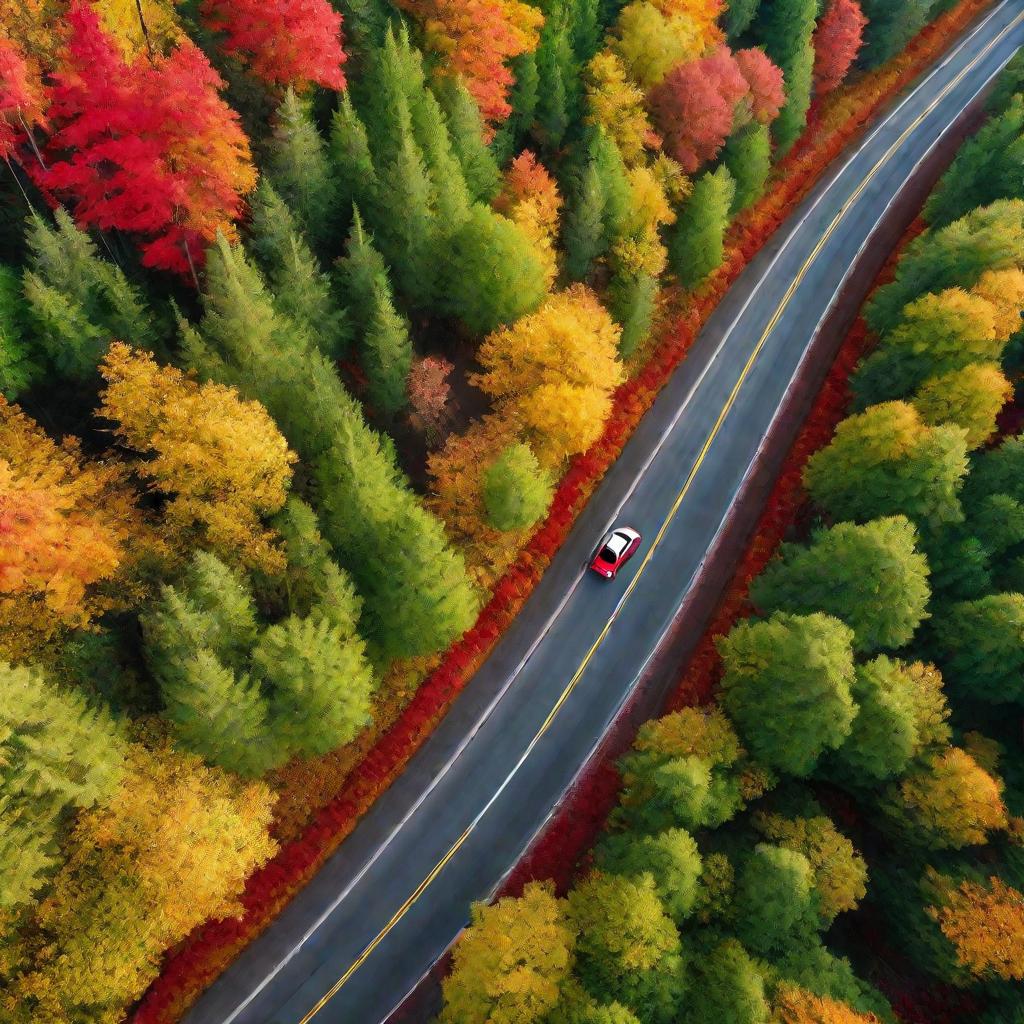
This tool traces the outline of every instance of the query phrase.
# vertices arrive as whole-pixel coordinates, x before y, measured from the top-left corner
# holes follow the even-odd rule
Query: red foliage
[[[42,85],[17,46],[8,39],[0,37],[0,158],[9,160],[14,150],[16,141],[35,125],[42,123],[44,107]]]
[[[763,124],[768,124],[777,118],[785,102],[784,78],[782,69],[775,65],[763,50],[755,47],[734,52],[734,58],[748,85],[751,114],[755,119]]]
[[[557,185],[547,170],[532,151],[524,150],[512,160],[504,176],[502,192],[495,200],[494,205],[497,210],[507,215],[519,201],[532,196],[557,192]]]
[[[665,335],[642,370],[616,391],[614,411],[599,442],[574,461],[560,483],[547,518],[500,583],[472,629],[447,652],[442,663],[422,685],[402,716],[352,773],[343,790],[321,810],[300,839],[286,845],[271,863],[248,879],[242,918],[208,923],[196,931],[168,961],[135,1013],[134,1024],[170,1024],[272,919],[346,837],[377,796],[389,786],[442,717],[525,602],[591,494],[689,348],[711,311],[755,254],[802,199],[841,149],[864,129],[878,109],[910,83],[991,0],[964,0],[955,8],[935,21],[910,44],[895,66],[867,83],[882,83],[850,98],[840,124],[826,128],[816,119],[777,170],[773,189],[748,211],[730,233],[730,256]],[[532,852],[528,870],[516,871],[508,886],[521,885],[532,878],[564,876],[566,864],[574,863],[596,832],[596,823],[613,807],[617,789],[603,770],[595,769],[577,790],[586,803],[586,821],[560,839],[548,838]],[[706,668],[690,667],[675,701],[682,704],[687,686],[694,686],[692,700],[708,699],[714,684]],[[799,463],[789,461],[775,490],[798,508],[802,498]],[[767,534],[769,515],[787,524],[791,519],[780,498],[761,519],[765,545],[751,545],[764,559],[775,549]],[[848,375],[860,354],[857,345],[848,341],[832,374]],[[830,377],[817,401],[839,409],[836,388],[846,395],[841,379]],[[555,821],[571,821],[576,805],[567,801]],[[805,439],[796,443],[809,454],[824,442]],[[757,563],[749,560],[737,572],[752,578]],[[816,407],[809,421],[822,431],[825,421]]]
[[[418,428],[437,431],[443,426],[448,416],[448,402],[451,390],[450,379],[454,364],[440,356],[428,356],[414,361],[408,376],[408,390],[411,408],[410,417]]]
[[[225,53],[239,58],[261,79],[272,84],[290,86],[301,92],[314,83],[339,91],[345,89],[346,81],[342,68],[347,58],[343,49],[342,18],[326,0],[203,0],[201,14],[209,29],[225,34],[219,45]]]
[[[143,264],[185,273],[191,260],[197,264],[219,228],[231,234],[231,223],[243,209],[242,195],[256,184],[248,144],[236,114],[217,95],[223,83],[196,45],[185,39],[170,55],[150,61],[144,55],[127,65],[113,41],[101,30],[95,10],[86,0],[74,0],[66,17],[71,32],[50,92],[49,116],[53,131],[47,146],[52,161],[47,171],[27,165],[39,185],[52,195],[71,201],[78,224],[127,231],[142,236]]]
[[[843,81],[860,49],[867,20],[863,13],[857,0],[832,0],[828,8],[818,25],[813,40],[815,52],[814,81],[819,95],[834,89]]]
[[[664,149],[689,173],[693,173],[704,163],[716,157],[733,129],[736,105],[748,92],[747,81],[730,50],[723,46],[709,56],[676,66],[650,94],[650,110],[663,136]]]

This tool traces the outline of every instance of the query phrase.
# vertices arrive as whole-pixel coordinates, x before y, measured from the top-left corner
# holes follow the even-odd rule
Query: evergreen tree
[[[872,68],[878,66],[903,49],[913,36],[924,27],[928,19],[930,10],[934,7],[934,0],[901,0],[897,4],[887,0],[860,0],[862,9],[868,21],[864,34],[864,45],[860,55],[860,61],[865,67]]]
[[[810,105],[813,80],[814,52],[812,39],[817,11],[817,0],[776,0],[776,2],[760,5],[755,31],[774,63],[783,70],[786,96],[786,103],[774,125],[774,131],[779,150],[783,154],[790,149],[803,130]]]
[[[729,138],[723,152],[722,161],[729,170],[736,184],[736,190],[730,212],[734,216],[755,202],[761,195],[771,169],[772,153],[770,131],[767,125],[755,122],[746,126]]]
[[[121,340],[140,348],[151,348],[157,341],[153,320],[139,294],[118,267],[101,259],[90,237],[76,227],[62,207],[55,211],[56,226],[51,227],[41,215],[32,214],[28,229],[29,264],[23,278],[28,320],[33,346],[59,376],[81,379],[90,377],[112,341]]]
[[[608,242],[604,224],[605,199],[600,175],[595,161],[587,161],[574,177],[569,192],[569,202],[564,222],[562,239],[565,252],[565,270],[571,280],[582,281],[588,276],[595,260],[607,250]]]
[[[303,619],[292,616],[264,631],[252,652],[253,673],[270,691],[269,712],[275,740],[302,754],[322,755],[351,740],[368,721],[373,678],[371,670],[364,657],[364,645],[357,637],[345,635],[324,617],[312,615]]]
[[[535,310],[543,300],[547,291],[543,265],[526,236],[512,221],[479,204],[475,204],[468,218],[448,240],[447,260],[442,268],[441,299],[445,312],[462,320],[474,334],[486,334]]]
[[[538,90],[534,116],[534,133],[546,152],[555,152],[561,147],[567,131],[574,120],[579,101],[578,69],[574,67],[572,47],[564,17],[553,11],[545,20],[536,54],[536,65],[538,77]]]
[[[337,199],[339,231],[344,231],[349,225],[354,205],[358,205],[364,209],[370,209],[376,197],[379,186],[365,126],[352,104],[350,96],[347,92],[342,95],[332,118],[329,149]]]
[[[459,161],[472,201],[488,203],[497,195],[500,187],[500,174],[497,161],[483,140],[484,126],[477,106],[461,79],[446,76],[437,80],[432,86],[444,110],[453,149]]]
[[[916,531],[912,523],[902,515],[861,524],[843,523],[815,533],[808,548],[784,543],[779,555],[751,585],[751,598],[757,607],[767,613],[779,611],[802,615],[821,610],[842,620],[854,631],[854,649],[862,653],[906,645],[924,618],[929,599],[928,562],[916,549]]]
[[[67,809],[88,807],[109,797],[120,781],[126,743],[108,713],[91,708],[78,692],[58,688],[40,669],[0,663],[0,834],[13,856],[0,860],[0,914],[28,901],[42,883],[42,875],[56,863],[55,841],[61,826],[61,813]]]
[[[407,403],[407,380],[412,360],[412,347],[407,323],[396,310],[384,261],[374,247],[372,239],[365,232],[357,209],[345,259],[338,262],[344,289],[358,326],[361,363],[367,375],[369,400],[387,416],[397,414]]]
[[[39,372],[39,368],[31,359],[28,348],[21,274],[12,268],[0,264],[0,395],[12,401],[30,385]]]
[[[540,93],[539,74],[536,51],[530,51],[516,57],[511,61],[511,65],[515,81],[510,97],[512,112],[502,131],[507,132],[509,140],[507,144],[511,150],[518,150],[520,140],[527,134],[534,122]]]
[[[735,193],[735,184],[727,167],[723,165],[713,172],[706,172],[696,183],[692,193],[679,216],[670,241],[669,251],[672,270],[684,286],[692,289],[722,264],[724,257],[724,238]]]
[[[608,291],[609,310],[621,328],[619,352],[622,359],[628,359],[649,336],[655,313],[658,290],[658,281],[652,274],[619,272],[611,280]]]
[[[770,766],[800,777],[811,773],[821,753],[839,746],[850,732],[856,709],[850,693],[853,680],[852,631],[837,619],[818,613],[806,616],[793,616],[777,613],[764,622],[741,622],[717,643],[723,662],[723,703],[757,758]]]
[[[498,457],[484,472],[483,497],[490,523],[498,530],[513,530],[524,529],[534,524],[544,516],[552,498],[554,482],[550,474],[542,468],[528,445],[520,443],[505,448]]]
[[[401,477],[388,446],[365,423],[361,411],[324,358],[293,323],[276,312],[261,280],[238,250],[221,241],[208,257],[203,319],[197,328],[184,328],[184,349],[193,365],[237,383],[245,393],[263,402],[309,467],[319,494],[318,510],[325,535],[342,565],[351,572],[363,598],[367,633],[383,656],[407,655],[441,649],[468,628],[476,612],[477,599],[466,578],[464,563],[448,544],[439,521],[422,507]]]
[[[1021,168],[1024,163],[1024,96],[1015,95],[1004,112],[990,120],[959,149],[953,162],[929,197],[924,209],[925,219],[935,228],[941,228],[962,217],[970,211],[999,199],[1024,196],[1024,178]]]
[[[733,0],[728,6],[725,17],[725,27],[729,39],[734,40],[743,35],[754,21],[762,0]]]
[[[291,212],[268,180],[263,179],[251,203],[252,213],[250,250],[264,273],[273,295],[275,307],[310,334],[324,354],[333,359],[341,358],[351,341],[351,327],[343,310],[332,293],[330,278],[323,271],[298,230]]]
[[[327,252],[333,235],[338,202],[326,146],[311,116],[308,106],[289,88],[276,113],[270,140],[266,171],[275,189],[295,215],[303,232],[319,252]]]

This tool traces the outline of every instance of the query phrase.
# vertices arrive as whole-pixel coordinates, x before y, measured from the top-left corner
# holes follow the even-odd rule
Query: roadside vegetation
[[[1017,57],[996,86],[985,126],[963,147],[925,206],[927,228],[904,251],[891,282],[877,290],[863,311],[876,343],[852,374],[850,413],[803,471],[810,509],[750,588],[746,613],[717,641],[721,687],[715,705],[683,708],[642,726],[620,767],[622,788],[605,830],[564,897],[549,883],[529,882],[520,896],[476,908],[444,984],[443,1024],[495,1021],[752,1024],[875,1024],[899,1019],[1009,1024],[1020,1019],[1024,958],[1024,879],[1021,711],[1024,451],[1013,394],[1022,369],[1024,294],[1024,201],[1012,154],[1020,143],[1024,61]],[[913,994],[928,992],[928,1007],[916,1008]]]
[[[951,3],[793,0],[537,0],[11,0],[0,0],[0,645],[0,1012],[15,1023],[119,1022],[157,974],[162,956],[206,921],[240,914],[244,883],[332,797],[376,730],[392,722],[448,647],[467,631],[550,508],[559,480],[609,426],[618,388],[639,376],[659,334],[726,259],[727,228],[762,196],[774,166],[796,148],[810,113],[852,73],[881,65]],[[956,382],[981,431],[988,406],[975,392],[997,382],[990,361]],[[947,413],[946,393],[936,385],[915,399],[924,432]]]

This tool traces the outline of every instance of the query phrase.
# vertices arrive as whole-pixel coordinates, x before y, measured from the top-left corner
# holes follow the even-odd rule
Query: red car
[[[591,570],[606,579],[614,579],[618,572],[638,550],[642,540],[641,534],[630,527],[615,527],[602,541],[589,566]]]

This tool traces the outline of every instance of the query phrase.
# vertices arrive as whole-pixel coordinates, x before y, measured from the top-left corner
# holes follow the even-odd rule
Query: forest
[[[0,1015],[14,1024],[116,1024],[146,992],[166,954],[207,921],[240,915],[246,882],[306,826],[501,589],[501,581],[551,509],[560,481],[600,438],[658,342],[726,260],[729,231],[763,196],[825,101],[896,59],[954,0],[226,0],[0,0],[0,723]],[[565,938],[560,973],[536,972],[546,1012],[661,1014],[611,983],[616,970],[579,923],[635,876],[655,925],[651,985],[679,994],[682,920],[702,920],[769,991],[775,941],[734,934],[708,891],[744,867],[752,828],[803,880],[816,930],[859,899],[860,882],[823,910],[785,823],[826,820],[798,778],[879,780],[925,805],[969,778],[989,780],[983,834],[1011,835],[1012,778],[995,767],[1002,736],[983,707],[954,747],[935,661],[951,685],[1000,669],[985,689],[994,698],[1018,668],[1013,571],[1017,551],[1012,440],[986,463],[993,419],[1009,395],[1019,297],[1016,159],[1024,107],[1008,85],[991,120],[929,204],[932,245],[908,252],[906,275],[871,307],[882,344],[857,376],[857,415],[807,480],[828,526],[765,583],[765,627],[734,638],[738,702],[685,721],[691,752],[658,738],[637,765],[597,894],[563,901],[538,888],[527,903]],[[834,692],[788,757],[772,750],[758,689],[742,667],[762,644],[797,663],[809,644],[834,658]],[[888,583],[902,614],[862,623],[855,602],[808,604],[803,579],[825,560],[877,558],[884,549],[902,568]],[[688,882],[693,898],[659,910],[658,877],[622,838],[642,831],[668,871],[687,842],[756,802],[754,810],[688,857],[724,878]],[[910,740],[881,772],[845,737],[879,729],[898,705]],[[673,775],[706,793],[681,820],[639,808]],[[472,969],[452,975],[448,1019],[474,1018]],[[970,640],[975,663],[954,667],[959,636]],[[932,859],[955,895],[961,868]],[[1014,889],[1009,867],[992,906]],[[856,726],[859,706],[880,705]]]
[[[873,344],[852,372],[848,413],[802,471],[808,509],[751,585],[742,615],[717,638],[717,701],[678,708],[641,726],[619,769],[622,787],[605,829],[563,896],[551,882],[530,881],[519,895],[476,907],[444,983],[443,1024],[505,1020],[551,1024],[893,1024],[897,1021],[1017,1023],[1024,1009],[1024,875],[1021,711],[1024,622],[1024,438],[1013,392],[1024,368],[1024,205],[1016,152],[1024,137],[1024,60],[1017,56],[989,98],[985,125],[961,149],[923,208],[923,231],[902,250],[891,281],[876,289],[862,313]]]

